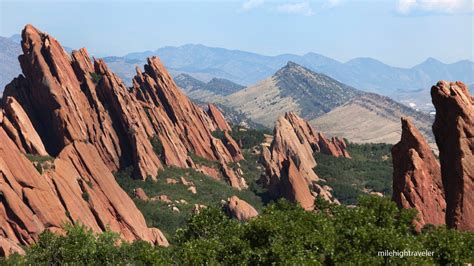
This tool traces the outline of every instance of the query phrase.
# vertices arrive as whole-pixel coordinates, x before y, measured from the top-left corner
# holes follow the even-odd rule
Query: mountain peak
[[[302,66],[292,61],[288,61],[285,67],[292,68],[301,68]]]
[[[296,73],[311,72],[311,71],[296,63],[292,61],[288,61],[286,65],[278,70],[274,75],[274,77],[280,77],[288,75],[290,73]]]

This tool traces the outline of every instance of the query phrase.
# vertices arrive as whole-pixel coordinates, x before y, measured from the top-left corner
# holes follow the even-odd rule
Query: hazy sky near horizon
[[[309,52],[319,53],[344,62],[357,57],[371,57],[395,66],[410,67],[432,57],[448,63],[466,59],[474,60],[474,31],[473,0],[374,0],[370,1],[332,0],[309,1],[305,0],[278,1],[258,0],[232,1],[152,1],[98,0],[66,1],[0,0],[0,35],[6,37],[19,33],[25,24],[30,23],[54,36],[65,46],[76,48],[85,47],[96,56],[115,55],[120,56],[128,53],[155,49],[165,46],[177,46],[189,43],[197,43],[215,47],[244,50],[267,55],[274,55],[286,53],[303,54]]]

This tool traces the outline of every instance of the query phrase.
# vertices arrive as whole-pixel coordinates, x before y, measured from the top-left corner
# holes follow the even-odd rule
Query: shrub
[[[150,139],[151,144],[156,155],[161,158],[163,156],[164,148],[162,143],[158,136],[157,137],[156,135],[151,138]]]
[[[193,216],[176,232],[176,242],[168,248],[154,247],[148,243],[142,241],[118,243],[116,234],[108,232],[98,235],[80,225],[66,227],[66,236],[61,236],[46,232],[41,234],[38,243],[26,249],[26,255],[22,257],[15,255],[0,263],[10,265],[34,265],[38,264],[59,265],[65,264],[96,265],[110,264],[153,265],[300,265],[419,265],[462,265],[472,262],[474,258],[474,233],[451,230],[444,227],[428,227],[420,233],[416,233],[413,229],[412,221],[417,214],[412,210],[399,210],[390,199],[364,196],[360,198],[357,207],[351,208],[331,204],[320,198],[316,199],[316,211],[304,211],[300,206],[281,200],[265,207],[259,216],[247,222],[239,222],[226,216],[219,206],[212,206]],[[387,257],[379,256],[379,252],[387,250],[433,251],[434,257]]]
[[[90,73],[91,78],[94,83],[94,84],[98,84],[102,78],[102,76],[100,74],[93,72]]]

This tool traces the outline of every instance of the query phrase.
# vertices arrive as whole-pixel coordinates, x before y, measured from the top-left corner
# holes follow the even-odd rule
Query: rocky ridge
[[[237,189],[245,188],[245,180],[226,165],[242,159],[240,149],[229,135],[226,144],[210,134],[220,126],[226,126],[225,120],[218,125],[206,112],[194,104],[179,90],[157,57],[149,58],[143,73],[138,69],[131,88],[127,88],[123,83],[107,66],[103,60],[91,60],[84,48],[69,55],[53,37],[27,24],[22,33],[22,54],[19,59],[23,73],[7,85],[0,106],[0,249],[6,256],[19,245],[35,244],[41,231],[63,232],[64,223],[81,223],[96,232],[102,232],[108,228],[119,233],[124,240],[131,241],[140,239],[158,245],[168,245],[166,238],[158,229],[147,227],[144,217],[124,191],[119,187],[112,173],[132,165],[136,179],[156,179],[160,170],[167,166],[190,167],[200,170],[201,166],[193,161],[192,155],[219,162],[218,178],[224,178]],[[35,165],[31,160],[32,156],[38,160]],[[222,115],[215,109],[214,116]]]

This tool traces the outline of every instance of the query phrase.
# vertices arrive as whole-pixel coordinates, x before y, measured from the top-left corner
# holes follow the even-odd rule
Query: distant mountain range
[[[144,61],[148,56],[155,55],[159,56],[167,66],[176,71],[191,74],[199,79],[206,80],[205,76],[225,78],[237,83],[245,85],[253,84],[269,76],[285,65],[288,61],[292,61],[319,73],[325,74],[341,82],[365,91],[372,91],[384,94],[388,94],[395,90],[414,90],[429,87],[440,79],[453,80],[460,80],[469,84],[474,82],[474,62],[465,60],[450,64],[445,64],[433,58],[428,59],[420,64],[410,68],[403,68],[393,67],[371,58],[356,58],[345,63],[314,53],[308,53],[302,56],[290,54],[286,54],[275,56],[265,56],[253,53],[236,50],[229,50],[221,48],[214,48],[201,45],[188,44],[180,47],[164,47],[154,51],[148,51],[140,53],[131,53],[124,56],[122,60],[131,60]]]
[[[246,87],[233,82],[229,80],[220,78],[213,78],[207,83],[197,79],[187,74],[180,74],[173,78],[177,84],[188,94],[198,91],[202,91],[203,90],[211,92],[216,94],[225,96],[238,91]]]
[[[251,85],[270,76],[290,61],[294,62],[311,70],[328,76],[348,85],[364,91],[374,92],[391,97],[408,105],[416,103],[416,108],[423,108],[426,104],[430,105],[431,101],[427,97],[429,88],[439,80],[459,80],[469,84],[474,83],[474,62],[465,60],[450,64],[445,64],[431,57],[422,63],[411,68],[403,68],[393,67],[371,58],[357,58],[344,63],[315,53],[308,53],[304,55],[284,54],[276,56],[267,56],[243,51],[209,47],[197,44],[188,44],[177,47],[165,47],[152,51],[130,53],[122,57],[113,56],[103,58],[107,63],[126,83],[130,84],[132,78],[135,74],[135,66],[145,64],[146,58],[155,55],[160,57],[173,76],[184,73],[206,83],[214,78],[226,79],[238,84]],[[1,69],[0,83],[1,90],[19,71],[17,56],[21,49],[13,47],[17,44],[18,36],[9,38],[1,38],[0,54],[2,58]]]
[[[18,57],[21,53],[21,47],[17,41],[17,34],[9,38],[0,37],[0,96],[3,91],[3,88],[15,77],[21,72],[20,66],[18,61]]]
[[[227,79],[236,83],[244,85],[250,85],[260,81],[271,75],[290,61],[294,62],[313,71],[324,74],[352,87],[369,92],[373,92],[390,97],[411,107],[427,112],[433,110],[430,97],[429,90],[433,84],[440,80],[459,80],[469,84],[474,83],[474,62],[465,60],[450,64],[443,63],[433,58],[429,58],[423,62],[411,68],[405,68],[393,67],[371,58],[357,58],[344,63],[316,53],[308,53],[304,55],[285,54],[276,56],[267,56],[243,51],[209,47],[202,45],[189,44],[178,47],[164,47],[157,50],[129,54],[123,57],[105,58],[109,65],[127,81],[132,77],[134,64],[143,64],[146,57],[153,55],[159,56],[173,75],[185,73],[206,82],[215,77]]]
[[[394,143],[399,141],[401,132],[400,123],[400,116],[411,116],[418,128],[433,142],[431,131],[432,117],[392,100],[388,97],[355,89],[323,74],[317,73],[291,61],[271,76],[256,84],[226,96],[200,92],[204,97],[200,100],[215,101],[222,105],[230,107],[242,112],[254,121],[271,128],[276,118],[289,111],[295,112],[315,126],[317,130],[333,135],[345,137],[354,142],[381,142]],[[195,98],[200,94],[194,94]]]

